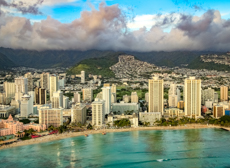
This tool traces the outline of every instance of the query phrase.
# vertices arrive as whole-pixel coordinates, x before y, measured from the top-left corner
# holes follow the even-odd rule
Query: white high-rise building
[[[24,77],[27,78],[28,84],[28,92],[31,91],[35,90],[33,88],[33,76],[31,72],[29,72],[25,74]]]
[[[31,97],[33,101],[31,102],[35,103],[35,92],[33,91],[29,91],[28,93]]]
[[[39,109],[39,124],[46,124],[47,128],[48,127],[51,125],[55,126],[53,127],[58,127],[62,125],[63,125],[63,109],[56,109],[47,107],[43,107]]]
[[[65,86],[65,78],[62,78],[58,80],[58,86],[59,84],[58,88],[60,89],[63,89]]]
[[[83,100],[86,101],[87,100],[88,101],[92,101],[93,99],[93,89],[91,88],[84,88],[83,90],[82,88],[82,92]]]
[[[4,90],[6,94],[6,98],[13,98],[15,95],[15,83],[8,82],[4,82]]]
[[[117,103],[116,95],[117,94],[113,93],[111,95],[111,103]]]
[[[23,94],[27,94],[28,92],[28,83],[27,78],[21,77],[17,78],[15,78],[15,99],[16,101],[21,100],[21,99],[23,95]]]
[[[58,77],[54,74],[53,73],[50,77],[50,98],[54,97],[53,96],[53,93],[57,91],[58,91]]]
[[[109,114],[111,111],[111,87],[103,87],[102,90],[102,97],[105,102],[105,114]]]
[[[102,126],[104,124],[105,118],[105,113],[104,109],[105,111],[104,102],[105,104],[104,100],[101,100],[96,98],[94,102],[92,104],[92,124],[98,126]]]
[[[145,93],[145,100],[148,104],[149,100],[149,93],[147,93],[149,92]]]
[[[138,103],[139,101],[138,96],[136,92],[132,92],[131,95],[131,103]]]
[[[22,96],[20,108],[20,113],[21,115],[19,116],[27,118],[29,114],[33,113],[33,101],[31,97],[32,96],[30,96],[26,94]]]
[[[73,105],[71,109],[71,123],[79,123],[79,122],[83,124],[87,123],[86,122],[87,116],[87,109],[85,104],[78,103],[74,105]]]
[[[194,117],[192,118],[200,117],[201,115],[201,80],[197,79],[194,78],[196,77],[191,77],[187,79],[185,79],[184,91],[185,93],[185,115],[189,117]]]
[[[164,87],[163,82],[164,84],[163,80],[161,80],[156,77],[153,77],[155,78],[149,80],[149,112],[161,112],[163,115],[164,109],[163,111],[164,97]]]
[[[214,89],[208,88],[209,89],[201,90],[201,103],[204,104],[205,104],[205,101],[212,100],[210,101],[214,101]]]
[[[43,72],[40,76],[40,85],[42,89],[44,89],[49,90],[50,88],[50,74],[49,73],[45,73]]]
[[[63,108],[63,92],[59,90],[58,91],[53,93],[53,97],[51,99],[52,108]]]
[[[81,71],[81,83],[85,83],[85,71]]]
[[[81,94],[79,92],[75,92],[74,95],[74,102],[76,103],[80,103],[81,99]]]
[[[221,86],[220,89],[220,101],[228,101],[228,86]]]
[[[111,93],[115,93],[116,95],[116,85],[114,84],[112,84],[111,89]]]
[[[180,90],[178,89],[176,84],[170,84],[170,88],[168,92],[168,99],[169,107],[177,107],[177,104],[180,100]]]
[[[69,107],[69,97],[63,96],[63,107],[64,109],[68,109]]]

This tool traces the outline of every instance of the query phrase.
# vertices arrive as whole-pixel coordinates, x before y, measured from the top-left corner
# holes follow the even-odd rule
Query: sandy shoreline
[[[104,132],[104,130],[90,130],[88,131],[80,132],[66,133],[58,135],[53,135],[45,136],[40,138],[21,141],[8,145],[0,147],[0,150],[14,147],[29,145],[41,143],[63,139],[68,138],[80,136],[85,136],[83,135],[88,134],[89,136],[92,134],[98,134]],[[167,127],[163,126],[157,127],[140,127],[136,128],[120,129],[106,129],[105,131],[106,133],[117,132],[137,131],[146,130],[172,130],[191,129],[195,129],[214,128],[222,128],[219,126],[207,125],[193,124],[189,124],[185,126],[177,126]]]

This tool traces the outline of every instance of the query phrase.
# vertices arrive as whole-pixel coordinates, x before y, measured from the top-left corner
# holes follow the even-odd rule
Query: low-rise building
[[[215,118],[219,118],[225,115],[225,110],[223,106],[217,105],[213,107],[213,115]]]
[[[130,101],[130,96],[126,95],[123,96],[123,100],[125,103],[129,103]]]
[[[55,126],[53,127],[58,127],[62,125],[63,125],[63,110],[62,108],[56,109],[58,108],[49,108],[43,107],[45,108],[40,108],[39,111],[39,124],[45,124],[47,128],[48,127],[51,125]]]
[[[181,118],[185,116],[185,114],[183,110],[176,108],[168,108],[170,109],[165,109],[164,117],[167,118],[175,118],[176,117]]]
[[[17,109],[13,106],[5,105],[0,105],[0,117],[3,118],[9,117],[11,115],[15,115],[15,110]]]
[[[149,112],[145,111],[147,112],[139,112],[139,120],[143,123],[150,123],[150,125],[154,125],[155,121],[160,120],[162,117],[162,113],[160,112]]]
[[[19,136],[18,132],[23,132],[25,130],[31,129],[31,128],[39,132],[42,131],[44,131],[46,129],[46,125],[42,124],[34,124],[36,123],[25,124],[25,125],[21,122],[13,120],[13,117],[10,115],[7,120],[4,120],[0,119],[0,136],[4,136],[13,134],[17,136]]]
[[[139,113],[140,105],[137,103],[126,103],[123,101],[119,102],[121,103],[114,103],[113,102],[111,111],[113,112],[117,112],[124,113],[126,111],[133,111],[135,113]]]
[[[108,122],[106,122],[112,126],[114,125],[114,121],[124,119],[128,119],[130,121],[131,125],[131,127],[138,127],[139,122],[138,117],[139,116],[135,113],[134,113],[131,115],[123,115],[125,114],[119,115],[113,115],[113,113],[110,113],[108,116]]]
[[[86,105],[84,104],[79,103],[77,104],[72,106],[71,113],[71,122],[79,123],[80,122],[81,124],[85,124],[86,122],[86,118],[87,114],[86,109]]]

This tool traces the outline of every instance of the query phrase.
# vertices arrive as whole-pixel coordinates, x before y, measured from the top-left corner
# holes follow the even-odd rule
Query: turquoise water
[[[107,135],[95,134],[88,137],[83,136],[50,142],[32,145],[17,147],[9,149],[0,150],[0,168],[8,167],[10,168],[19,167],[25,168],[44,167],[110,167],[171,167],[186,167],[190,168],[205,167],[230,167],[230,132],[218,129],[199,129],[197,130],[167,130],[141,131],[114,133],[107,133]]]

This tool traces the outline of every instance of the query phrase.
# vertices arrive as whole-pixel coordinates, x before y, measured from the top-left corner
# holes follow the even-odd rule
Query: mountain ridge
[[[110,51],[90,50],[86,51],[64,50],[53,50],[39,51],[31,50],[13,49],[0,47],[0,53],[1,53],[8,57],[9,60],[12,60],[16,65],[21,66],[39,68],[65,67],[71,67],[77,64],[86,59],[92,58],[96,58],[105,57],[110,54],[122,53],[135,56],[136,59],[153,64],[157,66],[165,66],[170,67],[181,66],[181,64],[189,64],[201,55],[204,54],[215,53],[219,52],[205,51],[174,51],[170,52],[160,51],[144,52],[122,51]]]

